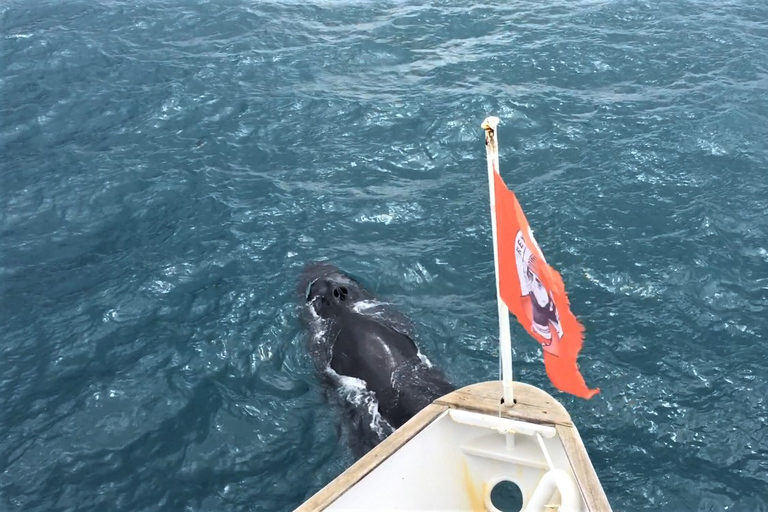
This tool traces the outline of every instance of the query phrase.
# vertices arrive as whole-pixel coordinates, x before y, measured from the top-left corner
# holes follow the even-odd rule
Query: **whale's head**
[[[301,300],[307,306],[320,318],[329,319],[337,315],[343,310],[349,310],[357,301],[368,299],[370,294],[365,292],[359,283],[345,274],[339,268],[327,263],[309,263],[305,267],[299,280],[299,291],[302,295]]]

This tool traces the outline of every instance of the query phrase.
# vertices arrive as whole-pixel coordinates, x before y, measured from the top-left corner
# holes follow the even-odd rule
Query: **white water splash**
[[[379,403],[376,396],[373,391],[369,390],[366,383],[362,380],[354,377],[339,375],[329,367],[327,371],[338,384],[338,392],[343,399],[355,407],[365,411],[370,419],[369,426],[374,433],[380,437],[384,437],[391,431],[391,427],[387,421],[382,417],[379,411]]]

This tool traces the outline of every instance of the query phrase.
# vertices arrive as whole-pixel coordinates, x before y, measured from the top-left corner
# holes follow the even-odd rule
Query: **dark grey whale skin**
[[[312,262],[305,265],[298,282],[298,290],[302,304],[301,320],[314,334],[310,336],[309,351],[319,373],[327,375],[329,366],[336,374],[361,379],[376,396],[380,415],[394,428],[401,426],[422,409],[438,398],[456,389],[439,370],[424,363],[418,354],[418,349],[411,336],[408,320],[386,304],[378,302],[374,294],[335,266],[324,262]],[[367,301],[367,308],[359,308],[361,301]]]

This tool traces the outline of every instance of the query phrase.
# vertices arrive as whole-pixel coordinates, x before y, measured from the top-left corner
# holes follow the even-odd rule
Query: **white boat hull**
[[[479,510],[497,511],[491,492],[499,482],[511,482],[519,488],[523,511],[559,510],[563,512],[608,511],[610,507],[578,433],[566,410],[543,390],[522,383],[514,382],[515,404],[511,409],[501,405],[502,388],[500,382],[487,382],[466,387],[439,399],[423,410],[386,440],[302,505],[298,510]]]

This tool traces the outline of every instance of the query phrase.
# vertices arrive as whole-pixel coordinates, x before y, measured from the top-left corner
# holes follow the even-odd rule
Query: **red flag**
[[[582,347],[584,329],[571,311],[561,275],[548,265],[535,239],[516,196],[508,189],[498,173],[494,172],[495,206],[498,244],[499,284],[501,298],[529,334],[542,344],[546,371],[553,385],[560,390],[588,399],[598,393],[600,389],[589,389],[578,369],[577,357]]]

